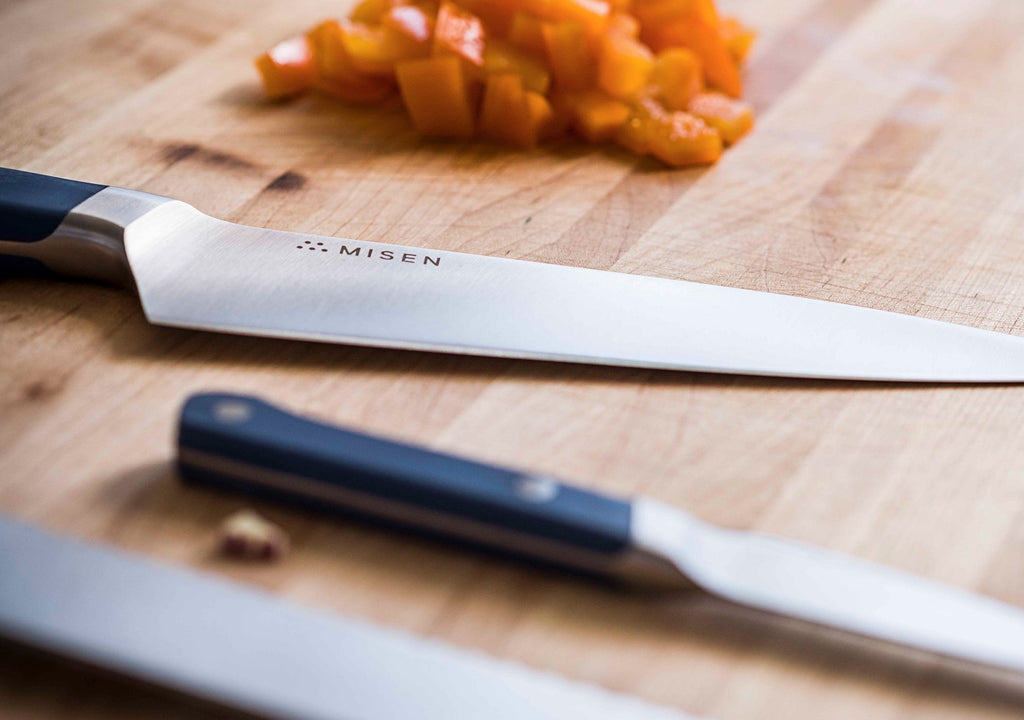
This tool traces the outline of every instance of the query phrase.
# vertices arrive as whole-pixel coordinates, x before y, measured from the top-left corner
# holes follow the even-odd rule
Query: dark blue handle
[[[52,234],[70,210],[107,186],[81,182],[0,167],[0,241],[33,242],[43,239]]]
[[[613,571],[609,565],[629,544],[631,510],[628,503],[538,477],[338,428],[301,418],[250,397],[224,394],[204,394],[191,397],[182,409],[179,431],[179,470],[184,480],[328,511],[343,509],[600,574]]]

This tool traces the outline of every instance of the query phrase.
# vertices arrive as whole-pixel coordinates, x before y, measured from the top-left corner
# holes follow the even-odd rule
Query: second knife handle
[[[616,561],[630,544],[631,506],[626,502],[559,483],[550,478],[517,472],[331,426],[290,414],[252,397],[224,394],[204,394],[191,397],[182,409],[179,431],[179,470],[184,480],[275,500],[282,500],[327,512],[344,510],[597,574],[613,574]]]

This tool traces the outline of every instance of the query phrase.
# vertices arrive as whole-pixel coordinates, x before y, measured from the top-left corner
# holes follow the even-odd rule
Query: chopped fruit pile
[[[520,148],[530,148],[544,140],[572,132],[592,143],[615,142],[639,155],[649,154],[672,166],[712,163],[753,126],[753,109],[742,100],[741,66],[755,35],[734,18],[720,17],[711,0],[361,0],[346,20],[326,20],[302,36],[279,43],[256,60],[268,97],[277,100],[315,88],[349,103],[374,104],[398,91],[417,131],[425,137],[468,139],[477,137]]]

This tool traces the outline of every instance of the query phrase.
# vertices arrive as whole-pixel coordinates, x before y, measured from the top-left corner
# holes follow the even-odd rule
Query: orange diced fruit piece
[[[669,110],[685,110],[692,98],[705,89],[700,62],[695,54],[685,48],[670,48],[657,54],[653,64],[650,80],[652,90]]]
[[[542,29],[549,63],[555,83],[562,91],[580,91],[591,87],[594,74],[593,60],[586,37],[580,25],[572,22],[563,22],[555,24],[545,24]]]
[[[381,24],[413,43],[428,43],[432,37],[434,21],[423,9],[414,5],[402,5],[391,8],[382,19]]]
[[[636,17],[647,32],[661,28],[673,23],[685,21],[695,21],[708,24],[713,27],[717,27],[719,20],[712,0],[634,0],[631,6],[631,12]]]
[[[361,0],[355,7],[349,17],[349,19],[357,22],[369,24],[378,24],[392,6],[392,0]]]
[[[395,58],[391,48],[387,44],[383,26],[371,26],[360,23],[349,22],[342,25],[341,41],[345,54],[351,62],[352,66],[357,72],[365,74],[391,74],[394,68]]]
[[[543,94],[527,90],[526,97],[532,131],[537,140],[550,136],[556,129],[554,125],[555,117],[552,106]]]
[[[548,138],[560,137],[568,133],[574,121],[575,105],[578,95],[574,93],[568,93],[554,90],[546,96],[552,112],[552,116],[546,127],[544,136]]]
[[[392,93],[394,89],[394,84],[391,78],[382,76],[367,76],[357,71],[344,48],[342,28],[337,21],[329,20],[318,25],[307,34],[313,53],[317,77],[315,83],[317,88],[334,97],[346,102],[358,104],[369,104],[378,102]]]
[[[737,18],[727,17],[721,20],[718,27],[719,33],[730,54],[736,62],[740,64],[745,60],[756,37],[756,33],[742,24]]]
[[[504,144],[522,148],[530,147],[536,143],[537,138],[531,118],[529,105],[521,77],[513,72],[488,75],[485,87],[479,120],[479,132],[482,137]]]
[[[737,62],[733,58],[720,36],[716,27],[699,20],[691,19],[670,24],[655,31],[650,42],[651,46],[657,50],[661,50],[676,46],[680,46],[690,49],[700,60],[706,82],[733,97],[740,97],[742,93],[742,80]]]
[[[700,118],[717,131],[727,145],[734,143],[752,128],[754,120],[753,109],[749,103],[731,98],[723,94],[715,92],[700,93],[692,99],[688,106],[688,112]]]
[[[523,12],[516,12],[512,18],[508,34],[509,41],[521,48],[542,55],[546,52],[545,42],[542,28],[544,24],[540,18]]]
[[[597,35],[603,32],[607,24],[611,11],[610,5],[602,0],[519,0],[518,5],[526,12],[555,23],[569,22],[578,25],[586,34]]]
[[[418,132],[425,137],[459,138],[468,139],[474,135],[474,118],[460,58],[453,55],[446,55],[402,62],[395,66],[399,87],[406,107]]]
[[[601,89],[615,97],[626,98],[637,92],[646,84],[653,66],[653,55],[647,47],[638,41],[614,35],[603,37],[598,66],[598,83]]]
[[[301,36],[281,42],[256,59],[255,64],[261,75],[267,96],[271,99],[278,99],[299,93],[312,86],[316,78],[316,72],[312,47],[308,38]]]
[[[609,35],[614,35],[635,40],[638,39],[640,30],[640,23],[634,16],[624,12],[613,12],[609,18],[606,32]]]
[[[488,73],[514,73],[521,76],[525,89],[543,94],[547,92],[550,85],[550,75],[544,62],[532,55],[515,47],[508,43],[497,39],[492,39],[487,44],[484,50],[484,70]]]
[[[489,35],[502,36],[508,36],[517,8],[516,3],[510,3],[503,0],[458,0],[458,4],[479,18],[482,22]]]
[[[630,116],[630,108],[626,103],[598,92],[588,92],[577,99],[574,110],[574,125],[579,133],[590,143],[601,143],[613,140],[620,126],[627,122]]]
[[[434,48],[435,54],[451,53],[462,58],[473,65],[482,67],[485,42],[485,29],[479,17],[447,0],[440,5],[435,24],[434,35]]]
[[[634,115],[629,118],[624,124],[620,126],[616,132],[615,139],[618,144],[635,154],[639,155],[643,155],[647,154],[649,150],[647,136],[647,123],[641,118]]]
[[[348,77],[318,78],[316,85],[318,89],[335,98],[351,104],[375,104],[390,96],[394,91],[395,87],[393,79],[385,76],[375,76],[353,75]]]
[[[353,66],[343,47],[341,25],[335,20],[326,20],[315,27],[307,35],[313,52],[316,71],[321,78],[348,77],[355,73]]]
[[[420,7],[413,5],[401,5],[391,8],[381,21],[384,54],[392,64],[403,61],[424,57],[430,54],[434,21],[432,17]]]
[[[675,167],[713,163],[720,157],[722,150],[722,140],[716,131],[699,118],[684,112],[675,112],[659,117],[651,117],[647,122],[647,138],[650,152],[668,165]]]

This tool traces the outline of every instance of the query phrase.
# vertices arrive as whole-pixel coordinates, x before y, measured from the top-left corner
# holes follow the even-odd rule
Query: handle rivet
[[[541,476],[523,476],[516,481],[515,488],[516,494],[522,499],[531,502],[537,503],[549,501],[555,497],[558,491],[559,486],[557,482],[550,478]]]
[[[213,407],[212,412],[215,419],[221,423],[230,424],[240,424],[249,420],[253,414],[252,406],[247,402],[235,400],[218,401]]]

